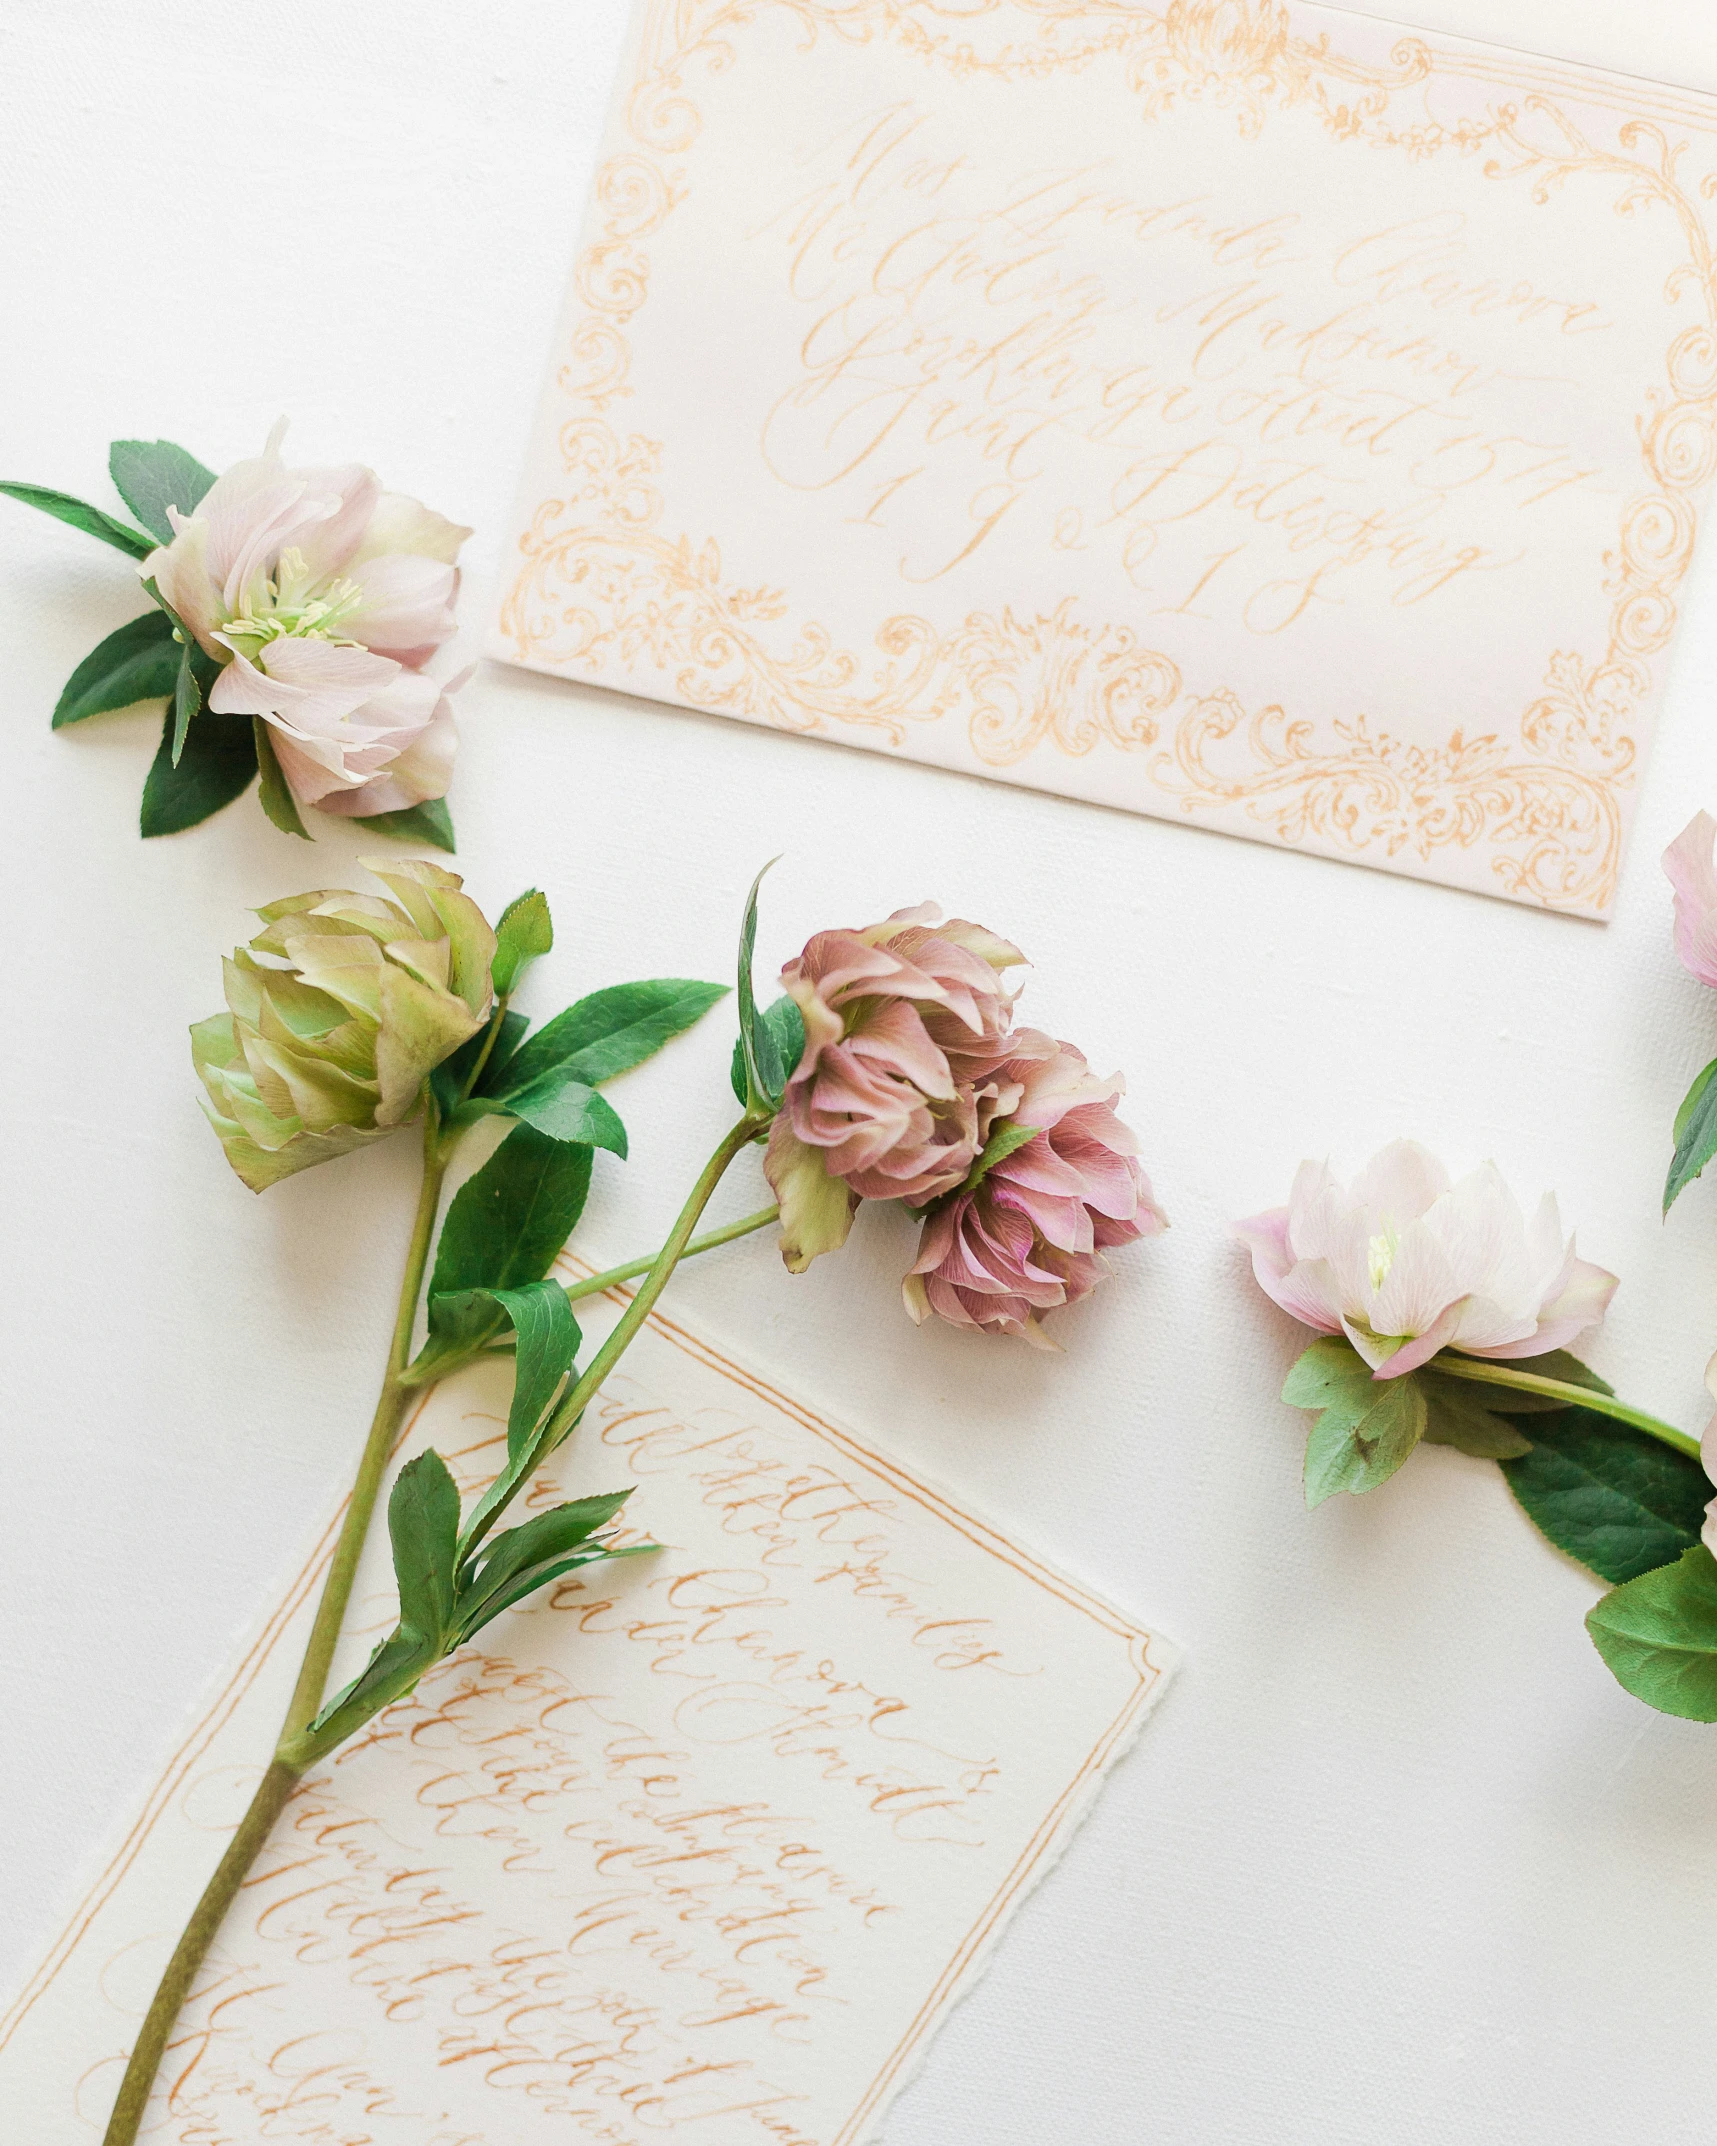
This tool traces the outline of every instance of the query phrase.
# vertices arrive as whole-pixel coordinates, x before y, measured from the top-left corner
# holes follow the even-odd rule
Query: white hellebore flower
[[[458,551],[469,531],[403,495],[384,493],[377,475],[358,464],[290,471],[280,458],[283,420],[259,457],[237,463],[217,479],[191,516],[169,508],[175,538],[142,561],[141,572],[207,654],[224,667],[208,698],[214,713],[260,716],[268,725],[282,773],[297,799],[329,813],[364,816],[403,808],[446,795],[456,741],[448,686],[426,677],[421,667],[453,633]]]
[[[1563,1347],[1603,1317],[1618,1278],[1577,1257],[1573,1238],[1564,1241],[1555,1196],[1547,1195],[1529,1224],[1493,1164],[1486,1163],[1455,1185],[1437,1159],[1416,1143],[1401,1140],[1381,1151],[1346,1189],[1323,1163],[1305,1162],[1297,1174],[1288,1205],[1237,1225],[1260,1286],[1280,1307],[1323,1334],[1343,1333],[1380,1378],[1418,1369],[1444,1348],[1491,1359],[1528,1359]]]

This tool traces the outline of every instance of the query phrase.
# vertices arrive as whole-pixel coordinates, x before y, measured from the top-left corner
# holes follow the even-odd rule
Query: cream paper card
[[[640,0],[526,473],[494,651],[518,663],[668,701],[1595,916],[1608,912],[1717,443],[1717,98],[1295,0]]]
[[[1023,1895],[1052,1861],[1161,1689],[1174,1650],[863,1441],[796,1402],[675,1322],[660,1318],[638,1339],[536,1503],[636,1482],[628,1522],[668,1545],[503,1619],[302,1786],[232,1915],[186,2010],[143,2134],[155,2146],[570,2146],[853,2146],[876,2135],[888,2104]],[[151,1987],[271,1745],[304,1639],[332,1525],[164,1771],[140,1816],[0,2025],[0,2136],[30,2146],[98,2139]],[[407,1443],[436,1445],[470,1489],[504,1456],[504,1393],[480,1379],[432,1397]],[[342,1679],[393,1619],[380,1529],[357,1593]]]

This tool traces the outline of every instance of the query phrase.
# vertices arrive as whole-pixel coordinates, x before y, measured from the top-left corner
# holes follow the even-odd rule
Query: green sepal
[[[260,777],[260,799],[267,817],[280,830],[307,840],[311,839],[302,819],[297,803],[281,771],[266,719],[256,714],[252,719],[254,745]]]
[[[1378,1487],[1400,1468],[1426,1432],[1427,1408],[1423,1391],[1411,1376],[1379,1380],[1345,1339],[1329,1335],[1312,1344],[1291,1368],[1281,1396],[1289,1405],[1320,1411],[1308,1441],[1305,1465],[1305,1492],[1307,1505],[1314,1508],[1339,1491],[1358,1494]]]
[[[552,920],[547,899],[539,890],[529,890],[513,900],[504,910],[496,926],[496,951],[492,966],[492,983],[497,996],[509,996],[527,964],[551,952],[554,942]]]
[[[364,816],[350,816],[351,823],[396,839],[418,843],[452,854],[456,849],[456,839],[449,809],[444,799],[433,799],[408,808]]]
[[[162,546],[172,542],[174,531],[166,511],[169,506],[190,517],[215,481],[215,476],[184,449],[162,439],[154,442],[118,441],[111,443],[109,465],[115,488],[137,518]]]
[[[1627,1691],[1661,1713],[1701,1722],[1717,1722],[1717,1562],[1702,1543],[1686,1551],[1674,1564],[1659,1567],[1611,1591],[1587,1615],[1586,1626],[1607,1667]]]
[[[783,995],[758,1015],[759,1028],[768,1032],[779,1055],[783,1090],[797,1068],[804,1051],[805,1035],[802,1011],[792,998]],[[736,1038],[729,1077],[734,1093],[742,1106],[747,1104],[749,1091],[743,1041]]]
[[[1679,1110],[1674,1127],[1675,1150],[1665,1185],[1663,1204],[1665,1214],[1688,1184],[1698,1177],[1717,1151],[1717,1071],[1716,1059],[1697,1076]]]
[[[97,538],[139,561],[158,548],[154,539],[88,503],[52,488],[17,482],[0,482],[0,492]]]
[[[201,823],[242,794],[256,776],[257,764],[251,718],[206,713],[193,728],[177,766],[171,756],[176,720],[170,706],[164,718],[161,740],[144,785],[140,814],[140,833],[146,838],[166,836]]]
[[[51,727],[57,730],[99,714],[125,708],[146,700],[167,698],[175,692],[182,654],[174,639],[172,622],[159,608],[148,611],[109,634],[76,668],[66,683],[52,714]]]
[[[1551,1543],[1615,1586],[1672,1563],[1700,1540],[1704,1511],[1714,1492],[1699,1462],[1635,1428],[1588,1410],[1570,1407],[1531,1420],[1529,1452],[1504,1463],[1503,1472],[1521,1508]]]

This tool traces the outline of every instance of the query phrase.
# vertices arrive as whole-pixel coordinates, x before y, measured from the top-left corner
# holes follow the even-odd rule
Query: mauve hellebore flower
[[[256,1192],[297,1171],[386,1137],[416,1113],[427,1074],[480,1028],[490,1005],[495,934],[456,874],[424,861],[383,859],[366,863],[395,899],[331,890],[290,897],[259,910],[266,928],[225,963],[228,1012],[193,1025],[193,1058],[209,1096],[204,1106],[235,1172]]]
[[[1404,1139],[1382,1150],[1346,1189],[1323,1163],[1305,1162],[1296,1176],[1289,1205],[1237,1225],[1261,1288],[1288,1313],[1324,1334],[1343,1333],[1380,1378],[1417,1370],[1446,1347],[1474,1357],[1517,1361],[1563,1348],[1602,1318],[1617,1285],[1617,1277],[1576,1256],[1574,1241],[1563,1237],[1555,1198],[1547,1195],[1529,1224],[1493,1165],[1486,1163],[1456,1184],[1425,1148]]]
[[[783,1258],[794,1273],[845,1241],[858,1199],[901,1199],[920,1207],[964,1182],[981,1146],[976,1081],[1004,1055],[1012,995],[1003,988],[1001,973],[1024,962],[1018,948],[960,919],[943,923],[934,905],[922,905],[869,928],[820,932],[782,972],[782,985],[803,1016],[806,1043],[770,1133],[764,1169],[781,1205]]]
[[[1039,1324],[1039,1314],[1076,1302],[1109,1273],[1101,1252],[1168,1226],[1137,1160],[1137,1139],[1115,1114],[1113,1103],[1125,1091],[1122,1077],[1097,1078],[1079,1051],[1033,1030],[1009,1038],[1010,1056],[993,1069],[980,1109],[983,1152],[995,1159],[925,1219],[918,1260],[905,1281],[906,1306],[918,1322],[934,1315],[955,1324],[1019,1335],[1039,1347],[1052,1347]]]
[[[456,741],[448,688],[425,676],[421,667],[453,632],[458,549],[470,532],[405,496],[385,493],[375,473],[359,465],[289,471],[279,456],[284,423],[276,427],[260,457],[237,463],[218,478],[191,516],[169,509],[176,536],[143,561],[140,571],[221,670],[208,702],[215,713],[259,715],[268,725],[282,774],[298,800],[329,813],[361,816],[402,809],[446,794]]]

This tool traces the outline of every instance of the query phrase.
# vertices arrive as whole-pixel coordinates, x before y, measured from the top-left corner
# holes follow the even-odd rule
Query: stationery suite
[[[1276,0],[640,0],[527,471],[494,652],[527,666],[755,722],[1599,917],[1609,911],[1717,444],[1717,97],[1583,65],[1591,16],[1572,9],[1564,60],[1344,11]]]
[[[673,2137],[715,2146],[854,2146],[867,2138],[1022,1896],[1049,1865],[1160,1691],[1174,1650],[858,1437],[828,1422],[677,1323],[657,1317],[529,1502],[635,1486],[626,1527],[664,1547],[566,1580],[543,1604],[508,1613],[302,1783],[240,1896],[182,2014],[143,2136],[161,2146],[253,2146],[261,2139],[333,2146],[555,2146],[574,2139],[638,2146]],[[272,1748],[332,1542],[332,1523],[162,1774],[143,1812],[0,2027],[0,2099],[7,2137],[38,2146],[100,2137],[131,2039],[175,1936]],[[408,1434],[411,1449],[434,1443],[470,1494],[505,1456],[505,1382],[478,1374],[436,1393]],[[372,1531],[337,1680],[353,1674],[395,1615],[384,1528]]]

